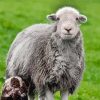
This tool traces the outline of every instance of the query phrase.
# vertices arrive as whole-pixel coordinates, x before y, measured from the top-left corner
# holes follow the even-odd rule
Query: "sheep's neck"
[[[57,48],[61,50],[62,52],[65,48],[67,50],[69,48],[75,48],[78,43],[80,42],[81,38],[80,32],[79,32],[76,37],[70,40],[62,40],[59,36],[58,34],[53,35],[52,39],[51,40],[51,46],[52,48],[56,48],[57,50]]]
[[[55,63],[54,66],[54,73],[55,71],[59,72],[61,72],[56,70],[59,70],[59,68],[63,68],[61,69],[66,68],[62,66],[70,67],[69,68],[73,65],[75,65],[75,63],[77,63],[79,59],[79,56],[77,54],[77,48],[76,50],[77,40],[81,37],[79,36],[75,39],[70,41],[68,40],[69,41],[64,41],[60,39],[54,38],[54,40],[52,40],[51,51],[53,55],[53,59],[54,59],[53,63]],[[68,64],[72,64],[71,66]]]

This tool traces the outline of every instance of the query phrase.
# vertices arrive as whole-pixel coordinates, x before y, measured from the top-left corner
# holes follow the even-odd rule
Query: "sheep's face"
[[[79,32],[80,30],[79,25],[80,27],[80,23],[85,23],[87,19],[86,16],[82,15],[80,15],[78,11],[73,8],[69,7],[65,7],[63,8],[59,10],[58,10],[56,14],[52,14],[48,16],[48,18],[53,20],[57,21],[57,30],[56,30],[59,35],[62,39],[71,39],[75,37]]]
[[[76,16],[70,15],[65,15],[60,17],[59,16],[59,20],[57,26],[57,33],[59,33],[59,36],[63,39],[71,39],[75,37],[79,31],[79,25],[78,25],[76,20],[75,17]]]

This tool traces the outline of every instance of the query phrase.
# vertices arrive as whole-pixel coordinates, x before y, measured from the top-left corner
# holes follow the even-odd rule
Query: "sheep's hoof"
[[[19,77],[15,76],[16,77],[12,77],[6,80],[4,85],[3,88],[2,93],[1,100],[28,100],[27,93],[28,89],[27,86],[26,86],[24,81]]]

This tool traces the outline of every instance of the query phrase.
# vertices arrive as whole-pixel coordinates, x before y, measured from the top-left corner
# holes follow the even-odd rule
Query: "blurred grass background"
[[[84,43],[86,58],[86,67],[83,79],[80,86],[74,94],[74,95],[69,97],[69,100],[100,100],[100,0],[0,0],[0,93],[3,83],[5,74],[6,62],[5,64],[7,53],[11,44],[18,32],[27,27],[33,24],[38,23],[42,23],[47,22],[46,17],[46,15],[54,12],[59,8],[63,6],[71,6],[77,8],[77,9],[88,17],[88,22],[82,26],[81,27],[81,28],[83,32],[84,39]],[[59,93],[57,93],[56,96],[56,100],[59,100]]]

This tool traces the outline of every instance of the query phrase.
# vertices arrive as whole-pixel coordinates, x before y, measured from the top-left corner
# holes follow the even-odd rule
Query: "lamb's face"
[[[51,19],[57,21],[57,30],[56,30],[59,35],[62,39],[71,39],[75,37],[79,32],[80,30],[79,25],[80,27],[80,23],[85,23],[87,19],[84,15],[80,15],[78,11],[76,9],[69,7],[65,7],[63,8],[59,10],[58,10],[56,14],[51,14],[53,15],[48,16],[50,20]]]
[[[12,77],[6,80],[4,85],[2,93],[1,100],[25,100],[23,99],[28,100],[27,97],[27,89],[26,85],[23,80],[19,77],[15,76],[17,77]]]

